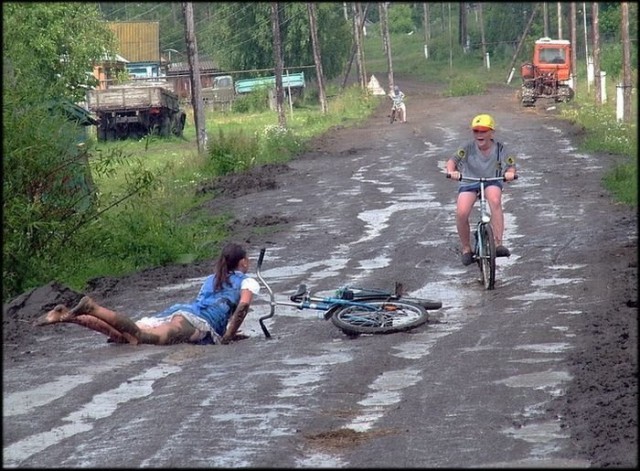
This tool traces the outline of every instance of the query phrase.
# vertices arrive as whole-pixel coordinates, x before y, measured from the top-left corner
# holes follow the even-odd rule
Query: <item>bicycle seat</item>
[[[307,290],[306,284],[300,284],[297,289],[297,290],[294,294],[290,296],[290,300],[293,302],[299,302],[304,298],[302,297],[306,294]]]

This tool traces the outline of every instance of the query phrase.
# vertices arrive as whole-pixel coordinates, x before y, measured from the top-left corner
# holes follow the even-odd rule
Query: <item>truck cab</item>
[[[212,87],[204,88],[202,90],[202,97],[205,103],[217,110],[229,110],[235,97],[235,91],[233,78],[229,75],[214,76]]]
[[[544,37],[535,41],[532,61],[522,64],[521,73],[523,82],[520,93],[523,106],[533,106],[539,98],[550,98],[558,102],[566,102],[572,99],[574,95],[571,80],[571,43],[567,40]]]
[[[570,79],[571,44],[568,40],[557,39],[555,40],[546,37],[538,39],[535,43],[533,62],[534,67],[537,67],[541,73],[550,72],[556,72],[558,80],[563,81]]]

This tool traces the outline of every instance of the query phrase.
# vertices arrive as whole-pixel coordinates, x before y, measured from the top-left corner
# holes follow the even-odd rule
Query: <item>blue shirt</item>
[[[195,300],[190,303],[183,303],[175,304],[153,316],[159,318],[167,317],[179,311],[185,311],[195,315],[207,322],[215,332],[222,336],[225,332],[228,321],[239,302],[242,281],[248,276],[240,271],[234,271],[229,278],[229,283],[225,283],[220,291],[214,292],[215,275],[209,275],[205,280]]]

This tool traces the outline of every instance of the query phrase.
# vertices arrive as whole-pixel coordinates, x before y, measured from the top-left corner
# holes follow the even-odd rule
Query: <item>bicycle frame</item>
[[[324,311],[324,319],[330,319],[334,313],[346,307],[351,306],[357,307],[361,312],[377,312],[381,310],[380,303],[399,301],[402,297],[402,302],[418,304],[425,309],[438,309],[442,306],[442,302],[402,296],[403,284],[395,282],[394,292],[377,289],[345,286],[337,290],[337,296],[322,296],[312,295],[305,284],[300,284],[295,294],[291,295],[288,301],[276,301],[273,291],[261,274],[261,270],[266,249],[262,248],[258,259],[256,275],[269,294],[270,302],[270,313],[259,318],[259,323],[266,338],[272,337],[263,321],[274,316],[276,306],[285,306],[294,307],[301,310],[308,309]],[[357,314],[352,314],[352,317],[357,317]]]
[[[475,235],[474,254],[480,270],[484,287],[489,290],[494,289],[495,284],[496,258],[496,250],[493,231],[491,224],[491,216],[485,194],[485,187],[487,182],[492,181],[502,181],[503,177],[493,178],[468,179],[463,177],[462,181],[476,181],[480,182],[480,198],[479,202],[480,218],[476,225]]]
[[[487,183],[498,181],[506,181],[503,176],[499,177],[483,177],[477,178],[460,175],[460,181],[468,182],[472,183],[479,182],[479,191],[480,197],[479,202],[480,218],[476,224],[474,233],[475,242],[473,248],[474,259],[478,264],[481,274],[483,283],[486,289],[490,290],[494,289],[495,283],[496,261],[496,249],[492,226],[491,225],[491,215],[485,195],[485,187]],[[447,178],[451,178],[451,174],[447,173]]]

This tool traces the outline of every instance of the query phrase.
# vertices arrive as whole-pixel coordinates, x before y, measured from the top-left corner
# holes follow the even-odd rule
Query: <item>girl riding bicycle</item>
[[[405,94],[400,90],[398,86],[394,86],[393,91],[389,95],[389,96],[393,102],[392,111],[395,108],[399,114],[399,120],[403,123],[407,123],[406,110],[406,106],[404,102]]]
[[[504,176],[506,181],[514,181],[516,173],[515,155],[506,149],[502,143],[494,140],[495,122],[492,116],[485,114],[480,114],[473,118],[471,123],[474,139],[462,147],[447,161],[446,170],[453,180],[459,180],[461,174],[470,177],[495,177]],[[466,266],[473,263],[473,251],[470,241],[470,232],[469,217],[478,196],[479,183],[460,182],[459,186],[456,210],[456,225],[458,234],[462,247],[462,263]],[[496,244],[496,256],[501,257],[510,256],[510,252],[503,244],[504,220],[502,208],[502,195],[503,185],[501,181],[495,181],[486,184],[485,192],[491,214],[491,222]]]

